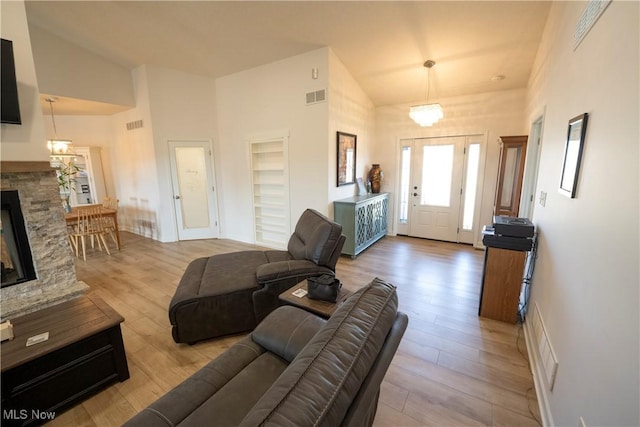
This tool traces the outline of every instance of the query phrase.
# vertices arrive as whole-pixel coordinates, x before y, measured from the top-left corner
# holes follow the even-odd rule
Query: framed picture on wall
[[[577,186],[578,177],[585,138],[587,126],[588,114],[585,113],[575,117],[569,121],[567,140],[565,145],[563,165],[561,178],[559,192],[564,195],[571,198],[575,198]]]
[[[356,155],[357,136],[355,135],[337,131],[337,186],[349,185],[355,183]]]

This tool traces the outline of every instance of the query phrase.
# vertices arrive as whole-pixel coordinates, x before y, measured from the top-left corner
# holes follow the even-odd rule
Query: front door
[[[186,240],[212,238],[218,237],[219,233],[217,222],[216,202],[214,192],[214,178],[210,146],[210,141],[169,141],[170,160],[175,214],[179,240]]]
[[[449,138],[433,138],[416,140],[412,177],[411,195],[412,199],[412,207],[409,236],[458,242],[458,218],[460,210],[460,193],[462,186],[462,163],[465,137],[451,137]]]
[[[417,237],[464,243],[474,243],[477,233],[479,219],[477,197],[481,187],[481,151],[483,135],[430,138],[401,141],[400,178],[397,230],[401,234]]]

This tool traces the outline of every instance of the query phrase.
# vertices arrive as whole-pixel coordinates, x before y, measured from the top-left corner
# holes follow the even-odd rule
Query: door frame
[[[467,139],[465,142],[465,149],[468,149],[469,143],[480,143],[480,149],[478,163],[478,175],[476,185],[475,203],[472,230],[467,232],[462,230],[458,233],[472,233],[471,244],[476,248],[481,242],[481,234],[482,228],[480,223],[483,200],[486,162],[487,142],[487,138],[488,132],[482,133],[465,135]],[[468,158],[469,157],[465,156],[463,168],[463,185],[466,183]],[[459,225],[463,225],[464,199],[460,209]]]
[[[467,138],[463,136],[456,137],[438,137],[413,139],[414,152],[411,159],[411,176],[410,201],[411,205],[408,226],[409,237],[414,237],[446,241],[458,243],[460,239],[459,233],[460,227],[460,215],[463,197],[461,189],[464,181],[464,170]],[[425,168],[425,161],[431,157],[424,154],[425,147],[434,148],[440,148],[447,147],[451,149],[451,162],[450,176],[446,173],[429,182],[429,184],[450,178],[450,184],[447,191],[449,198],[449,205],[435,205],[427,203],[422,204],[422,196],[427,189],[423,186],[424,173],[429,171],[429,168]],[[419,214],[422,219],[421,213],[426,213],[430,219],[426,225],[415,214]],[[444,216],[446,219],[443,223],[439,222]]]
[[[488,146],[488,137],[489,131],[482,132],[448,135],[426,136],[414,136],[398,137],[396,145],[395,155],[396,159],[395,190],[393,219],[389,224],[393,224],[394,234],[408,235],[409,225],[411,218],[411,209],[408,210],[408,222],[404,224],[399,222],[399,217],[401,201],[401,189],[402,147],[407,145],[407,141],[411,141],[412,153],[412,159],[415,151],[415,141],[421,139],[427,139],[457,137],[465,137],[465,149],[470,142],[479,142],[480,144],[480,155],[478,169],[478,176],[476,188],[474,216],[473,223],[473,240],[472,245],[477,248],[482,248],[481,239],[481,230],[480,223],[482,215],[482,209],[484,202],[484,190],[486,178],[486,162]],[[463,164],[463,183],[466,179],[466,155]],[[459,221],[461,224],[462,212],[460,212]],[[463,208],[463,203],[461,203],[461,211]],[[473,141],[469,139],[474,137]],[[409,163],[413,164],[413,160]]]
[[[525,163],[525,167],[519,211],[521,217],[532,219],[535,208],[536,195],[541,149],[542,138],[544,126],[544,113],[531,122]]]
[[[178,206],[176,202],[175,185],[176,174],[177,168],[175,156],[175,147],[183,146],[188,147],[202,146],[208,154],[205,158],[205,166],[207,170],[208,180],[207,184],[211,191],[211,196],[209,202],[210,217],[209,219],[213,224],[212,230],[213,232],[211,236],[195,237],[192,239],[220,238],[219,212],[218,208],[216,174],[215,169],[215,160],[213,154],[213,141],[210,139],[204,139],[172,138],[167,141],[168,156],[170,173],[171,203],[173,207],[173,224],[177,240],[181,241],[178,222],[179,218],[178,211]],[[192,240],[183,238],[182,240]]]

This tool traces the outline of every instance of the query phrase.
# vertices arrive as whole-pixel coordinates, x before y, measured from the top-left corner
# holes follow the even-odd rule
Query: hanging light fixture
[[[437,103],[433,104],[428,104],[430,87],[430,69],[435,65],[435,61],[431,60],[427,60],[423,65],[427,70],[427,89],[426,104],[419,105],[410,107],[409,117],[421,126],[431,126],[439,121],[443,117],[443,113],[441,105]]]
[[[47,144],[50,151],[50,160],[53,162],[58,161],[62,161],[66,158],[72,158],[78,156],[76,154],[71,140],[58,138],[53,109],[53,104],[58,99],[54,97],[44,99],[50,104],[51,117],[54,133],[54,139],[48,140]]]

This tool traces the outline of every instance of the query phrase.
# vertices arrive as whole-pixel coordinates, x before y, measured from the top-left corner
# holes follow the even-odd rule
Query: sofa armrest
[[[259,266],[256,271],[256,279],[261,288],[252,294],[254,314],[257,323],[282,304],[278,301],[278,296],[283,292],[302,281],[308,277],[326,274],[334,275],[335,274],[330,268],[319,266],[308,260],[291,260],[268,263]]]
[[[127,427],[165,427],[178,425],[239,374],[250,364],[264,353],[265,349],[252,341],[248,336],[239,341],[184,381],[129,420],[122,426]]]
[[[305,278],[316,275],[329,274],[334,275],[334,272],[329,268],[320,266],[308,260],[287,260],[263,264],[258,267],[256,271],[256,277],[259,284],[265,284],[292,278],[299,278],[296,283]]]
[[[251,339],[257,344],[266,350],[276,354],[290,363],[308,342],[324,325],[326,321],[318,316],[298,308],[290,306],[282,306],[269,314],[256,328],[251,334]]]

